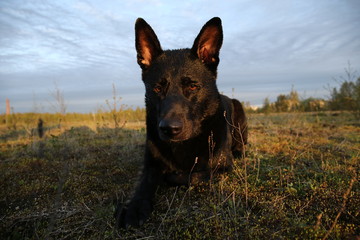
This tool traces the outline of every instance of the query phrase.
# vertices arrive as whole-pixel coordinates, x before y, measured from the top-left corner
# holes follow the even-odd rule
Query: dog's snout
[[[159,128],[162,132],[164,134],[170,137],[173,137],[177,135],[182,131],[183,127],[182,121],[176,120],[162,119],[159,124]]]

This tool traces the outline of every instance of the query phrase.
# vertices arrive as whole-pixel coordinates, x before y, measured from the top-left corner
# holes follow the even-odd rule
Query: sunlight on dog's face
[[[214,74],[204,66],[200,60],[191,55],[190,50],[185,49],[181,50],[164,51],[164,53],[156,59],[152,66],[147,70],[143,80],[146,84],[146,97],[148,106],[153,106],[157,113],[157,121],[158,133],[161,140],[175,142],[187,140],[196,136],[201,132],[202,122],[215,113],[214,110],[217,109],[219,95],[216,87]]]

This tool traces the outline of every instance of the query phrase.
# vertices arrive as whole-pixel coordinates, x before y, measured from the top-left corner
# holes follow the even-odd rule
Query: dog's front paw
[[[142,225],[150,215],[152,211],[152,204],[150,200],[142,199],[138,200],[132,200],[129,204],[125,205],[118,205],[117,209],[115,213],[116,223],[117,227],[124,228],[128,228],[129,226],[138,227]]]

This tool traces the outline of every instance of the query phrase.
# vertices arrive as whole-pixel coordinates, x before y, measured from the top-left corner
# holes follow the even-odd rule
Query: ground
[[[57,125],[44,120],[45,137],[39,138],[27,122],[17,117],[16,126],[7,124],[3,121],[0,125],[0,239],[7,239],[360,239],[360,186],[359,182],[360,150],[360,121],[349,112],[322,112],[318,113],[249,114],[249,141],[245,158],[236,159],[233,172],[216,176],[210,182],[188,188],[160,186],[156,194],[154,212],[145,225],[137,229],[115,231],[113,214],[116,202],[124,202],[130,196],[140,170],[144,151],[145,133],[145,122],[127,122],[116,128],[95,117],[85,120],[61,120]]]

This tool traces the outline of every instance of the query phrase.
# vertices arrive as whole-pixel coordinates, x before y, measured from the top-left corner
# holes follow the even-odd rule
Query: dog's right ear
[[[140,66],[143,70],[147,69],[151,64],[154,59],[160,55],[163,51],[160,45],[160,43],[155,33],[148,23],[142,18],[138,18],[135,24],[135,31],[137,56],[137,61]]]

